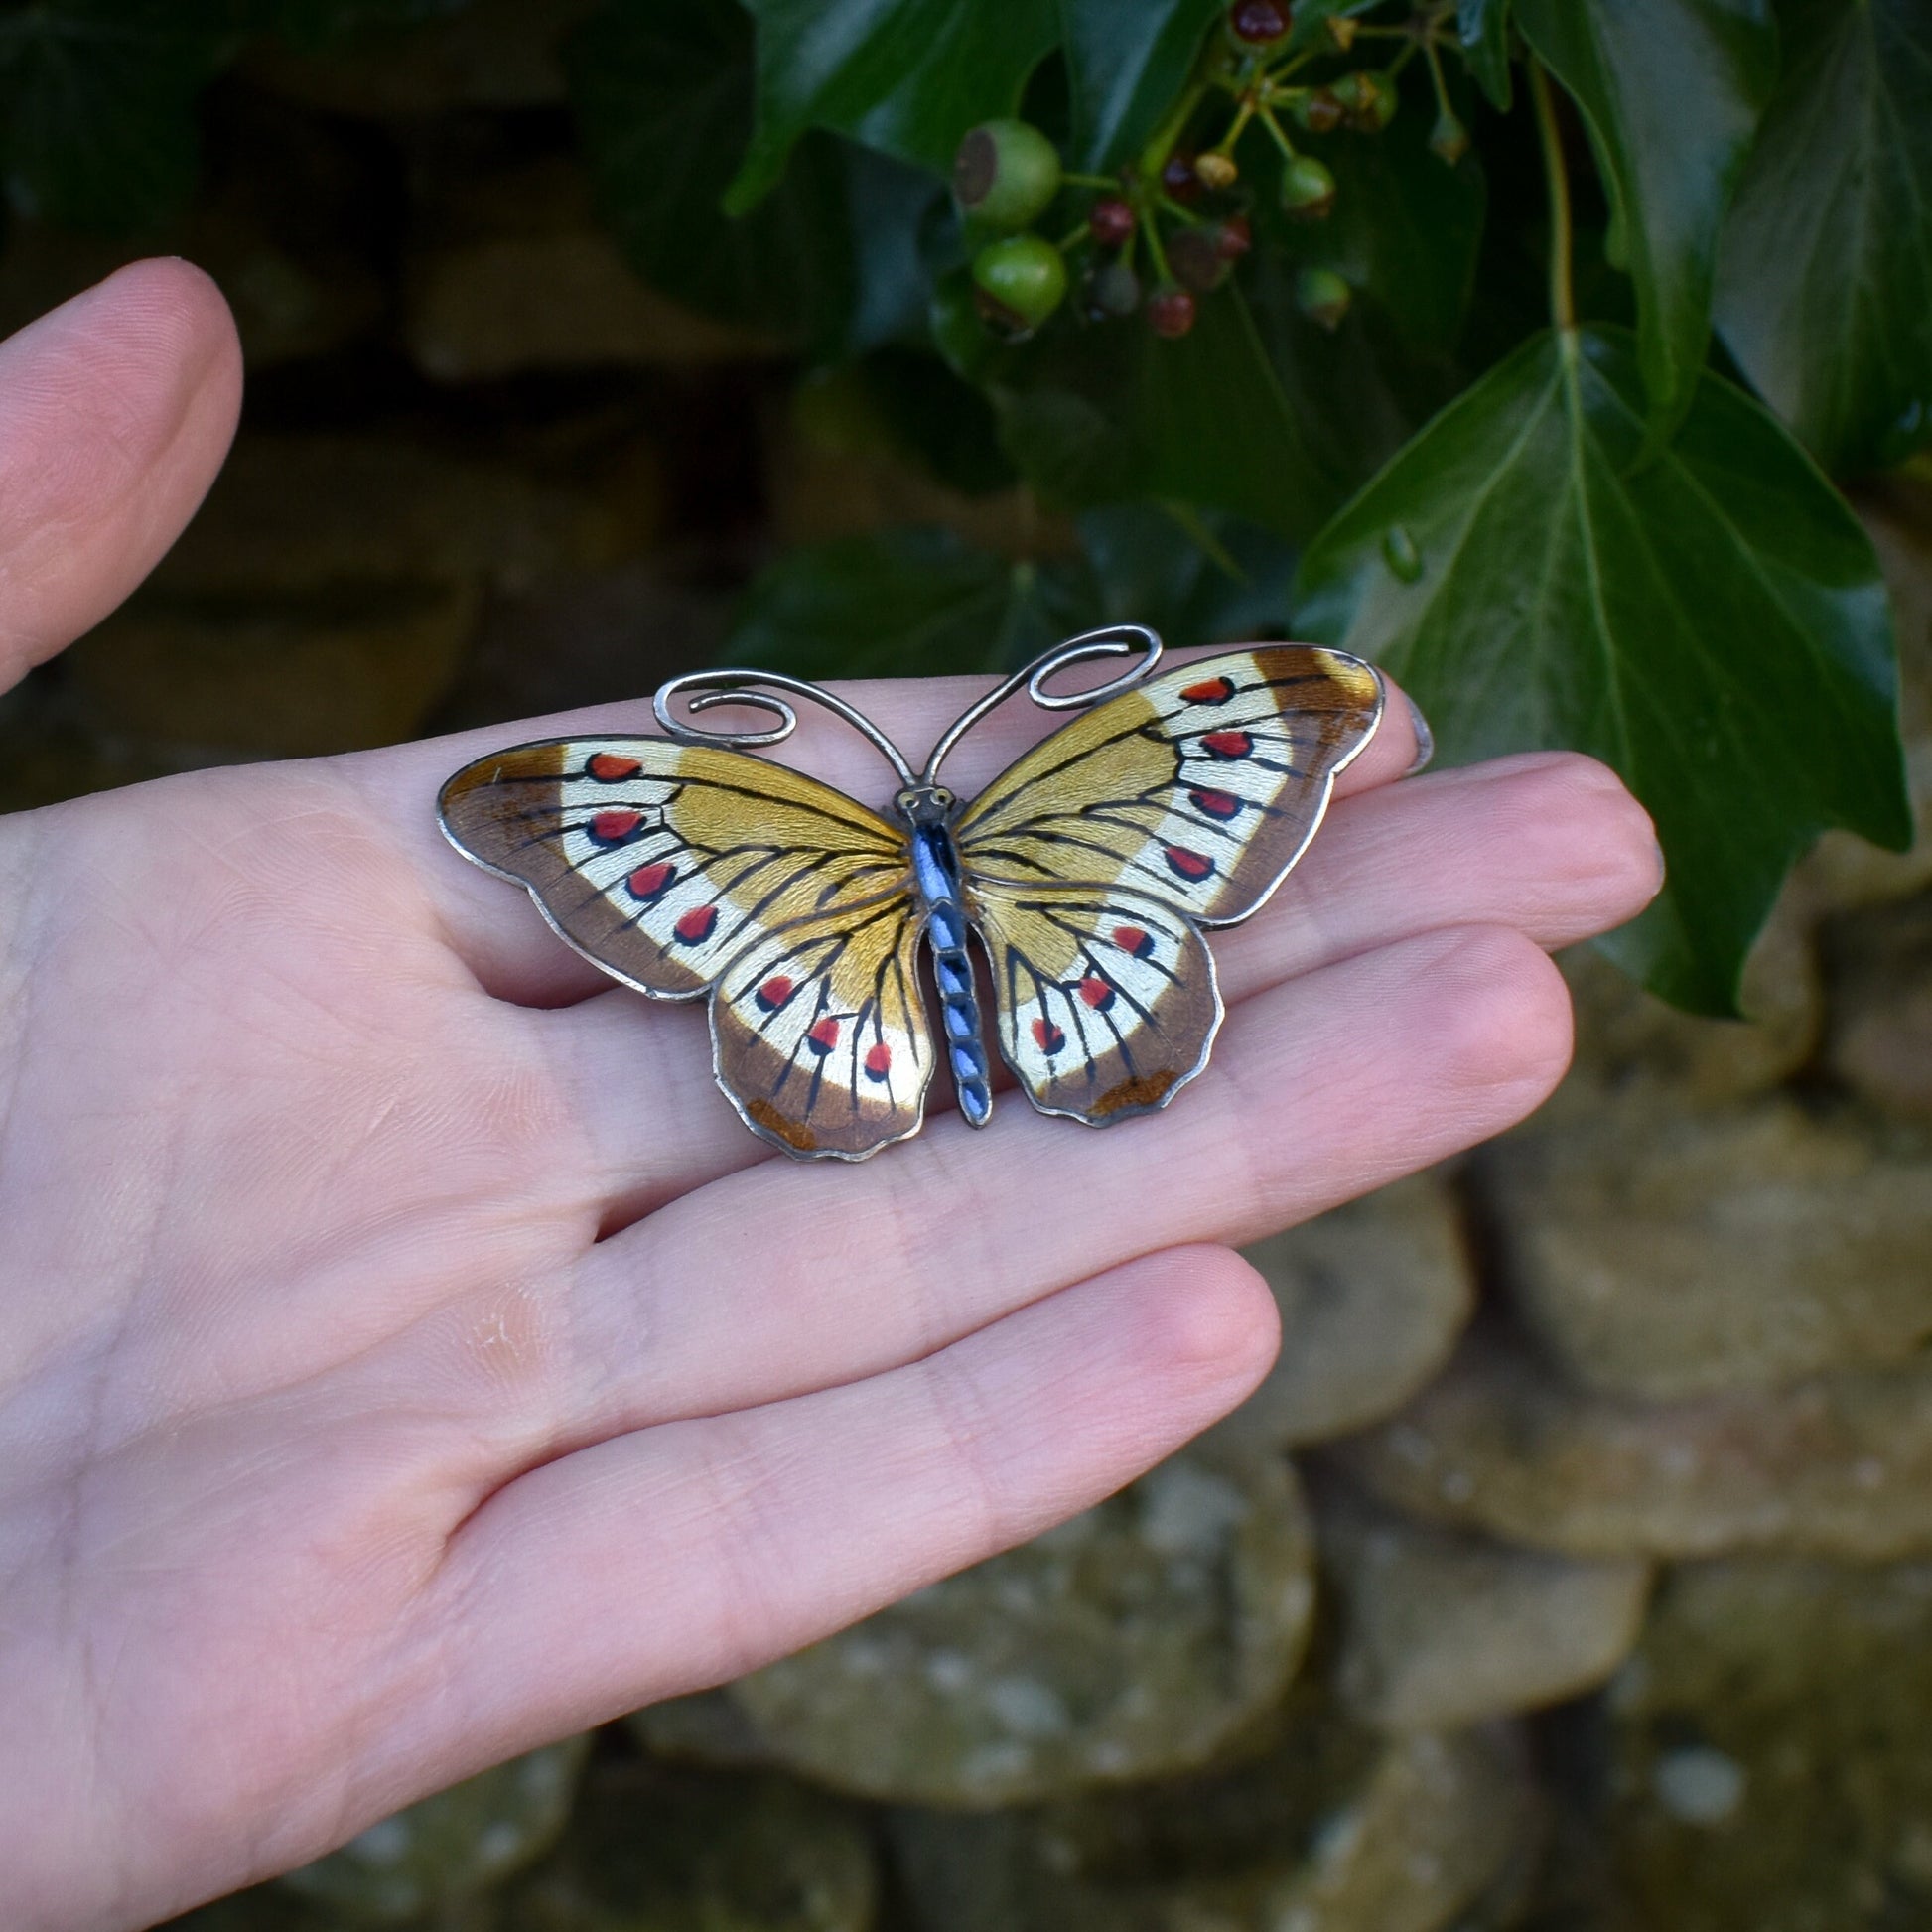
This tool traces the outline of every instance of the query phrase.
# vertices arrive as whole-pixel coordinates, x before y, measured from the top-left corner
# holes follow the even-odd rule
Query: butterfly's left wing
[[[1036,1107],[1101,1125],[1163,1105],[1203,1067],[1222,1011],[1200,925],[1233,923],[1258,909],[1302,855],[1324,813],[1336,774],[1364,748],[1379,721],[1384,694],[1377,673],[1360,659],[1316,646],[1260,646],[1192,663],[1090,710],[1025,755],[968,807],[954,828],[972,911],[991,958],[1003,1052]]]

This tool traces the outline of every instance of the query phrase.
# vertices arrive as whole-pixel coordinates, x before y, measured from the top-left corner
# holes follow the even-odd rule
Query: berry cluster
[[[1397,108],[1396,72],[1420,50],[1435,78],[1440,111],[1432,146],[1450,163],[1467,149],[1467,137],[1448,103],[1437,49],[1454,0],[1425,0],[1402,26],[1364,27],[1355,18],[1329,14],[1312,45],[1291,53],[1293,18],[1288,0],[1234,0],[1175,105],[1135,163],[1113,178],[1068,174],[1048,136],[1025,120],[1003,119],[975,127],[954,158],[953,191],[974,250],[970,266],[971,299],[980,323],[1010,341],[1027,338],[1059,310],[1077,288],[1080,309],[1093,321],[1141,314],[1157,337],[1185,336],[1195,323],[1198,299],[1218,286],[1252,245],[1248,193],[1234,150],[1251,126],[1266,130],[1279,159],[1278,207],[1294,222],[1313,222],[1328,216],[1337,196],[1334,175],[1319,158],[1297,147],[1296,135],[1323,135],[1341,128],[1373,134],[1387,127]],[[1355,69],[1317,84],[1296,78],[1310,64],[1346,53],[1361,34],[1394,36],[1405,43],[1386,69]],[[1331,270],[1310,266],[1297,279],[1303,311],[1330,330],[1338,325],[1351,300],[1348,284]],[[1032,228],[1064,196],[1090,196],[1080,219],[1056,242]],[[1219,107],[1222,125],[1211,145],[1189,146],[1188,139]]]

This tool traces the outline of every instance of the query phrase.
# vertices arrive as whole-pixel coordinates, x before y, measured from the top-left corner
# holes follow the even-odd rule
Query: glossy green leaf
[[[1467,69],[1495,108],[1507,110],[1511,101],[1511,81],[1508,43],[1510,0],[1458,0],[1456,11],[1458,44]]]
[[[810,127],[831,129],[904,160],[946,173],[962,135],[981,120],[1015,112],[1029,74],[1058,38],[1053,0],[1000,0],[1000,4],[957,5],[955,0],[745,0],[757,23],[757,122],[750,149],[725,198],[732,212],[750,209],[777,184],[794,145]]]
[[[1073,132],[1068,146],[1075,166],[1084,170],[1114,169],[1133,159],[1180,93],[1206,30],[1225,13],[1224,0],[1059,0],[1060,32],[1069,80]]]
[[[972,548],[949,530],[917,528],[893,530],[792,549],[761,572],[747,591],[721,654],[721,662],[756,665],[808,678],[931,675],[1003,669],[1095,622],[1095,587],[1082,565],[1016,561]]]
[[[1657,435],[1666,435],[1691,402],[1709,340],[1711,303],[1720,228],[1776,72],[1775,36],[1766,0],[1616,0],[1616,4],[1579,4],[1579,0],[1515,0],[1515,20],[1531,47],[1575,100],[1589,133],[1637,290],[1641,363]]]
[[[642,277],[660,291],[717,318],[766,331],[776,340],[823,345],[845,335],[857,293],[848,161],[839,144],[822,134],[801,141],[779,189],[749,216],[729,220],[718,211],[723,189],[750,135],[753,115],[751,25],[732,0],[684,0],[668,8],[652,0],[608,0],[565,48],[572,93],[603,214]]]
[[[1725,343],[1753,383],[1832,471],[1848,472],[1894,462],[1932,439],[1932,11],[1923,0],[1796,0],[1779,15],[1784,32],[1784,71],[1735,201],[1720,257],[1717,316]]]
[[[1670,886],[1648,913],[1614,937],[1612,949],[1670,999],[1701,1010],[1731,1011],[1741,961],[1790,864],[1820,828],[1842,824],[1888,845],[1908,840],[1888,609],[1871,546],[1855,518],[1771,415],[1719,377],[1702,377],[1673,444],[1645,461],[1644,389],[1634,343],[1625,331],[1535,338],[1442,414],[1340,514],[1304,556],[1298,630],[1380,660],[1418,697],[1450,759],[1562,745],[1591,753],[1616,767],[1653,815],[1669,862]]]
[[[1134,504],[1087,512],[1077,520],[1081,541],[1095,578],[1099,603],[1094,621],[1140,621],[1151,625],[1174,648],[1286,636],[1295,554],[1281,539],[1251,524],[1217,514],[1198,516],[1166,505]]]
[[[990,382],[1007,450],[1020,472],[1051,501],[1076,508],[1149,496],[1232,512],[1293,538],[1311,533],[1342,495],[1342,481],[1317,455],[1269,358],[1244,295],[1231,286],[1201,300],[1196,327],[1178,342],[1157,339],[1138,317],[1055,333],[1010,360]]]
[[[198,95],[231,50],[230,15],[220,0],[46,0],[0,13],[0,166],[9,200],[18,210],[59,223],[106,231],[139,229],[180,209],[194,186],[199,166],[199,139],[194,110]]]

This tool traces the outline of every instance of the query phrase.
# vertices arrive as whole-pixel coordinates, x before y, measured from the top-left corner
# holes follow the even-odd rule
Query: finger
[[[136,587],[179,535],[211,483],[231,440],[239,405],[242,366],[232,320],[213,282],[184,261],[136,262],[0,343],[0,689],[100,621]]]
[[[519,1004],[547,1006],[584,998],[610,984],[605,975],[559,942],[524,895],[462,859],[438,833],[434,801],[444,778],[474,759],[515,743],[581,734],[658,734],[648,701],[638,701],[356,755],[340,761],[337,768],[420,868],[431,909],[450,943],[491,993]],[[921,752],[990,685],[987,678],[863,681],[829,686],[873,719],[895,743]],[[782,761],[883,810],[897,785],[887,764],[854,731],[803,704],[796,732],[782,747]],[[969,733],[952,757],[947,775],[964,797],[976,793],[1063,719],[1016,699]],[[1381,722],[1365,750],[1337,778],[1337,797],[1359,792],[1399,777],[1417,757],[1412,707],[1392,685]],[[1208,653],[1186,651],[1177,662]]]
[[[1341,804],[1277,896],[1253,920],[1211,935],[1222,992],[1230,1007],[1284,981],[1422,932],[1466,925],[1510,925],[1544,946],[1562,946],[1628,920],[1655,894],[1662,867],[1648,817],[1606,767],[1572,754],[1535,754],[1382,786]],[[621,1225],[681,1192],[767,1157],[716,1091],[708,1028],[701,1008],[648,1009],[632,994],[617,991],[537,1020],[537,1031],[599,1167],[576,1180],[611,1203],[607,1225]],[[942,1077],[927,1100],[935,1116],[951,1105]]]
[[[1452,1154],[1515,1123],[1545,1098],[1568,1063],[1571,1014],[1561,975],[1533,943],[1505,928],[1472,927],[1408,939],[1250,998],[1230,1014],[1209,1071],[1169,1110],[1095,1133],[1010,1105],[983,1136],[949,1115],[886,1158],[854,1171],[774,1160],[715,1181],[594,1248],[577,1267],[567,1303],[571,1350],[547,1394],[554,1411],[529,1417],[535,1447],[778,1398],[909,1361],[1094,1269],[1186,1241],[1256,1239]]]
[[[837,1629],[938,1578],[1022,1542],[1110,1494],[1239,1403],[1263,1376],[1280,1339],[1272,1298],[1249,1266],[1221,1248],[1194,1248],[1149,1257],[1095,1278],[886,1375],[743,1413],[693,1420],[613,1439],[533,1470],[493,1496],[455,1538],[426,1613],[448,1648],[454,1707],[470,1717],[478,1763],[665,1696],[721,1682]]]

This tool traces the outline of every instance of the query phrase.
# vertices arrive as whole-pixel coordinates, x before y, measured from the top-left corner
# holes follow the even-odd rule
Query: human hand
[[[199,773],[0,821],[0,1871],[9,1932],[133,1927],[318,1855],[393,1809],[511,1753],[759,1665],[1097,1501],[1236,1404],[1264,1373],[1278,1338],[1267,1289],[1230,1249],[1494,1134],[1541,1101],[1567,1060],[1568,1001],[1544,952],[1630,917],[1659,879],[1648,821],[1608,772],[1577,757],[1534,757],[1396,782],[1415,747],[1396,702],[1306,860],[1256,920],[1213,937],[1229,1012],[1210,1070],[1167,1112],[1095,1134],[1006,1100],[986,1135],[939,1111],[919,1138],[861,1167],[788,1163],[748,1134],[712,1083],[704,1014],[616,990],[551,936],[525,898],[449,851],[433,820],[439,780],[483,750],[562,729],[635,730],[648,701],[345,759]],[[134,585],[189,515],[226,449],[239,363],[219,296],[182,264],[145,263],[0,345],[0,685],[94,621]],[[957,680],[867,686],[857,699],[899,743],[923,745],[973,688]],[[807,718],[786,759],[869,797],[873,755]],[[1043,723],[1003,713],[956,755],[962,790],[984,783]]]

